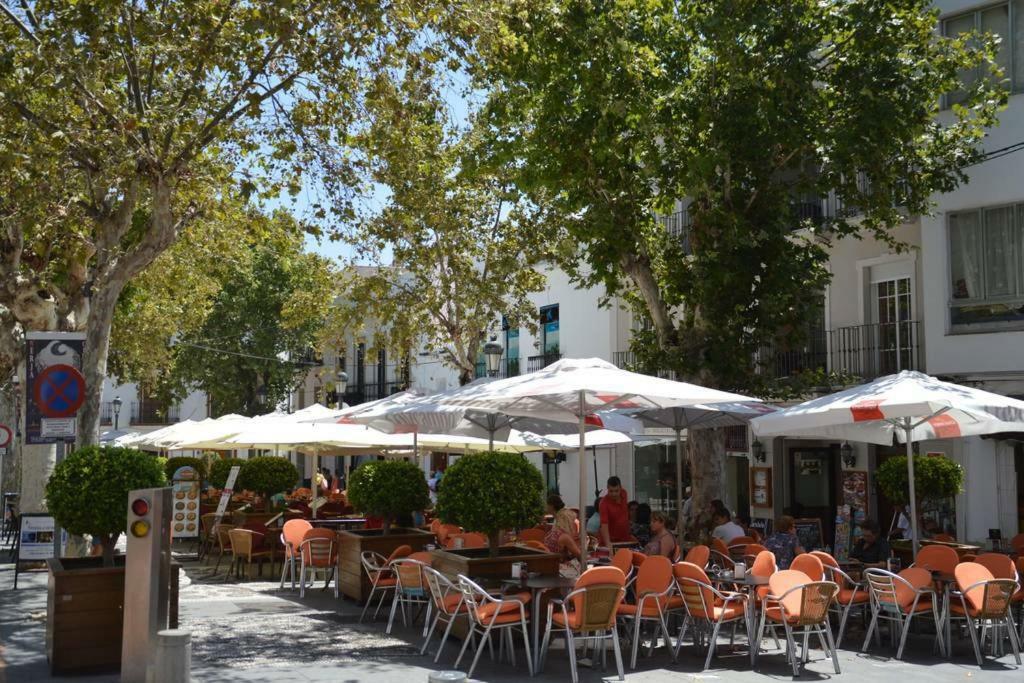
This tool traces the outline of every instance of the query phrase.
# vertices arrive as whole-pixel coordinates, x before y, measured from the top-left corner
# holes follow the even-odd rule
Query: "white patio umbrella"
[[[464,410],[575,423],[579,434],[579,489],[581,507],[587,497],[586,446],[586,423],[589,416],[598,411],[620,408],[650,409],[721,402],[748,401],[747,397],[689,384],[628,372],[600,359],[563,359],[534,373],[483,383],[467,385],[455,390],[419,400],[458,407]],[[586,545],[585,525],[581,525],[581,553],[585,553]]]
[[[255,419],[235,414],[230,414],[214,419],[210,418],[184,426],[161,437],[162,447],[172,450],[224,449],[229,448],[221,444],[223,440],[248,428],[253,424]]]
[[[203,422],[212,421],[208,419],[200,421],[189,419],[146,433],[142,434],[137,438],[130,440],[130,444],[137,448],[166,449],[178,440],[183,435]]]
[[[894,439],[906,443],[913,551],[917,554],[918,540],[913,454],[912,446],[915,441],[1009,432],[1024,431],[1024,402],[996,394],[943,381],[919,372],[902,371],[844,391],[812,400],[753,420],[751,426],[756,435],[831,438],[889,445]]]
[[[681,532],[683,525],[683,509],[682,464],[683,458],[682,431],[694,428],[711,428],[744,425],[754,418],[778,410],[764,403],[752,400],[743,402],[735,402],[688,406],[676,406],[667,408],[630,411],[624,411],[645,426],[668,428],[674,430],[676,449],[676,481],[677,527]]]

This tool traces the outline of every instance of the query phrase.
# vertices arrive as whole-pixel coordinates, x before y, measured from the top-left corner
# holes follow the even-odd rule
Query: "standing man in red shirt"
[[[600,538],[602,546],[611,547],[612,542],[622,542],[631,540],[630,525],[628,506],[628,498],[621,485],[620,479],[616,476],[612,476],[607,481],[606,495],[600,500]]]

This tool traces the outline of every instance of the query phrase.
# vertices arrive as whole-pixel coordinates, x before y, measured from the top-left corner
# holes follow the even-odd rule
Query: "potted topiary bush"
[[[236,488],[252,491],[262,496],[265,504],[265,509],[269,512],[271,505],[270,496],[287,491],[294,487],[299,479],[299,473],[296,467],[288,459],[278,456],[258,456],[242,462],[242,467],[238,477]]]
[[[232,467],[237,466],[241,467],[245,465],[247,461],[235,458],[221,458],[213,461],[209,469],[208,480],[211,487],[218,489],[223,489],[226,483],[227,478]]]
[[[167,459],[165,463],[165,473],[168,483],[172,480],[174,474],[179,468],[187,466],[195,469],[201,481],[206,479],[206,460],[202,458],[183,456],[175,456]]]
[[[429,489],[422,471],[413,463],[402,460],[369,461],[356,469],[349,479],[347,493],[350,504],[361,513],[383,518],[383,535],[388,535],[394,522],[400,518],[407,517],[430,506]]]
[[[90,534],[102,543],[102,558],[54,558],[47,561],[50,576],[48,586],[46,646],[52,673],[66,673],[116,669],[120,666],[125,581],[123,561],[115,567],[114,546],[117,536],[126,529],[128,500],[131,489],[162,487],[166,482],[163,464],[156,458],[140,451],[126,448],[88,446],[73,452],[56,467],[46,486],[47,508],[58,524],[72,534]]]
[[[962,491],[964,475],[962,466],[945,456],[914,457],[915,494],[920,502],[939,500],[956,496]],[[877,470],[876,475],[879,487],[888,500],[894,504],[900,505],[909,503],[909,477],[906,456],[898,456],[887,459]]]
[[[398,460],[369,461],[359,466],[348,479],[347,493],[350,504],[361,513],[380,517],[384,520],[382,529],[346,529],[338,532],[339,552],[338,583],[341,591],[358,602],[368,597],[370,587],[369,579],[361,568],[360,557],[363,552],[372,551],[387,557],[398,547],[407,545],[414,551],[419,551],[434,540],[434,535],[420,529],[395,526],[397,521],[429,506],[429,491],[424,474],[414,463]]]

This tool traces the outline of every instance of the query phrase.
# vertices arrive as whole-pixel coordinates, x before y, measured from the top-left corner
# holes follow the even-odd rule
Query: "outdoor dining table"
[[[502,581],[503,585],[514,588],[527,589],[531,591],[532,619],[532,636],[534,667],[535,672],[540,663],[539,650],[540,639],[541,597],[545,592],[552,590],[563,590],[572,589],[576,582],[576,578],[568,578],[557,575],[544,575],[542,576],[530,576],[525,579],[509,578]]]
[[[745,604],[745,616],[748,639],[751,643],[750,655],[752,663],[756,651],[756,647],[753,642],[756,616],[755,612],[756,602],[752,593],[757,587],[769,585],[769,577],[753,574],[747,570],[743,577],[737,577],[731,572],[723,572],[709,577],[713,584],[736,586],[746,590],[748,597]]]

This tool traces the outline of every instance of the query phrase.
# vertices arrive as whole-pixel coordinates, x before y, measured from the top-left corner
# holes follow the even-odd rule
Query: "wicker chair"
[[[765,597],[756,646],[753,655],[755,665],[766,624],[770,622],[784,626],[788,645],[787,652],[795,676],[799,676],[801,667],[809,658],[808,639],[809,635],[817,635],[832,659],[836,675],[840,673],[838,655],[832,635],[829,620],[829,608],[839,590],[838,585],[830,581],[810,581],[805,573],[794,570],[784,570],[773,574],[769,581],[770,594]],[[804,634],[804,645],[802,654],[798,660],[794,636]]]
[[[570,660],[570,669],[573,683],[579,683],[575,643],[578,638],[586,642],[592,640],[600,641],[611,640],[613,648],[619,679],[625,680],[618,634],[615,625],[617,611],[625,594],[625,576],[619,568],[610,566],[590,568],[578,578],[572,591],[563,599],[550,601],[548,605],[547,624],[539,658],[538,672],[543,670],[552,632],[563,632],[566,642],[566,647]],[[602,657],[606,650],[602,646]]]
[[[214,576],[218,572],[221,561],[226,554],[232,554],[231,539],[230,541],[229,531],[236,528],[233,524],[220,523],[215,525],[211,531],[215,540],[215,547],[218,552],[218,559],[214,569]]]
[[[254,558],[258,563],[258,572],[262,577],[262,564],[264,560],[271,560],[271,572],[273,572],[273,560],[272,551],[267,549],[256,549],[262,535],[257,532],[247,529],[233,528],[228,531],[232,556],[232,561],[225,579],[226,581],[232,574],[232,570],[238,572],[244,560],[246,567],[246,578],[252,580],[251,570]]]
[[[1020,646],[1011,611],[1012,598],[1018,587],[1017,580],[994,578],[992,572],[981,563],[960,563],[955,570],[959,601],[950,599],[947,620],[963,620],[968,630],[978,665],[983,666],[983,659],[977,631],[991,629],[993,633],[993,648],[998,648],[997,644],[1001,639],[994,635],[1004,628],[1017,664],[1021,665]]]
[[[866,652],[873,632],[877,635],[880,621],[888,621],[895,628],[899,628],[901,632],[896,658],[901,659],[907,636],[913,619],[930,611],[933,617],[937,634],[941,633],[942,620],[938,608],[938,597],[933,585],[931,571],[921,568],[910,567],[897,574],[882,569],[867,569],[864,574],[870,593],[870,605],[872,617],[861,652]],[[941,635],[936,636],[942,656],[946,652],[944,640]]]

